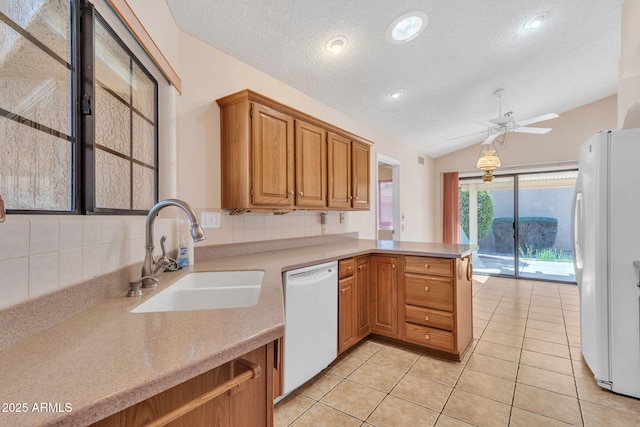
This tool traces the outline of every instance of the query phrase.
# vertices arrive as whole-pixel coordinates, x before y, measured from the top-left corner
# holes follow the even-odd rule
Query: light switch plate
[[[201,212],[201,224],[202,228],[219,228],[221,220],[220,217],[220,212]]]

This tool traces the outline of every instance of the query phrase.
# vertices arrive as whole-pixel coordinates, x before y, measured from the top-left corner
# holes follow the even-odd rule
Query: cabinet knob
[[[425,320],[428,321],[429,320],[429,316],[427,316],[429,315],[425,316]]]
[[[430,338],[429,334],[426,334],[425,336],[425,340],[429,340]]]
[[[359,265],[358,268],[359,270],[363,268],[364,266],[363,265]]]
[[[395,269],[396,267],[396,265],[394,264],[392,264],[392,268]]]
[[[349,271],[353,270],[352,269],[352,266],[348,266],[347,269]]]
[[[358,197],[356,197],[353,199],[357,201],[358,199]]]
[[[429,287],[427,286],[424,287],[425,292],[428,292],[429,291]]]
[[[292,191],[288,191],[289,196],[290,195],[293,195],[295,193]]]
[[[352,196],[348,196],[348,200],[353,200],[353,197]]]
[[[342,291],[340,292],[345,293],[346,289],[344,288],[340,290]]]
[[[430,265],[428,264],[423,265],[425,266],[425,269],[429,269],[430,267]]]
[[[303,192],[299,192],[298,194],[299,196],[303,196]]]

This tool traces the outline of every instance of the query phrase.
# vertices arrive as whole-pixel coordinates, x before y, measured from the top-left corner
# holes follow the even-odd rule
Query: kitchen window
[[[0,2],[0,138],[0,191],[9,213],[80,213],[127,214],[146,213],[157,199],[158,154],[158,82],[90,2],[71,0],[34,0],[27,2]]]

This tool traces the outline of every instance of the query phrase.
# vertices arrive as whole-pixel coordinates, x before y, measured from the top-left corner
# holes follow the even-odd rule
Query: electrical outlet
[[[345,217],[344,213],[340,213],[339,216],[339,221],[340,223],[344,223],[345,219]]]
[[[220,216],[220,212],[201,212],[201,224],[202,228],[219,228],[221,220]]]

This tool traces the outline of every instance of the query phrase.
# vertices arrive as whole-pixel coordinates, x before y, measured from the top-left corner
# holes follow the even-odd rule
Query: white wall
[[[640,1],[636,0],[625,0],[622,6],[622,20],[621,57],[619,62],[618,113],[618,127],[623,127],[626,118],[628,127],[640,127],[640,27],[637,22],[640,22]]]

